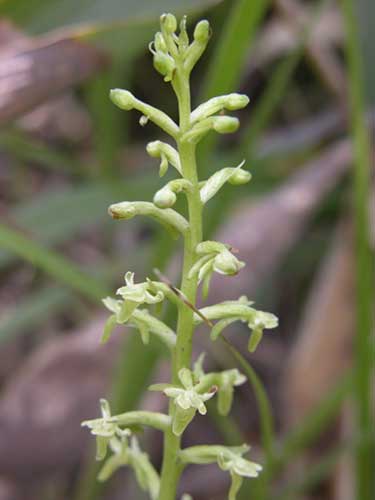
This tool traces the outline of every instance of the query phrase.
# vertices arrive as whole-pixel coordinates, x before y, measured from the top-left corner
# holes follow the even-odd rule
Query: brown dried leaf
[[[338,228],[330,253],[323,263],[308,301],[296,341],[286,361],[283,391],[285,414],[285,427],[291,428],[319,403],[326,393],[337,383],[344,372],[350,365],[351,360],[352,342],[355,329],[354,256],[352,230],[346,223]]]
[[[31,39],[26,39],[22,37],[15,43],[7,43],[0,53],[0,125],[4,125],[30,111],[55,96],[90,77],[104,67],[107,61],[103,53],[88,44],[67,38],[59,38],[53,39],[46,37],[42,37]]]

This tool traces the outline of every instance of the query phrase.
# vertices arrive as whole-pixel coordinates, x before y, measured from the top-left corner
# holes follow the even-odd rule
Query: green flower
[[[229,250],[225,248],[221,252],[217,254],[213,260],[213,271],[214,271],[220,274],[227,275],[235,275],[245,266],[244,262],[238,260]]]
[[[169,384],[156,384],[150,387],[150,390],[162,390],[165,395],[173,399],[175,407],[172,424],[172,429],[175,435],[181,435],[194,417],[197,411],[204,416],[207,412],[205,402],[214,396],[216,390],[198,392],[196,389],[197,385],[195,382],[196,374],[187,368],[182,368],[178,374],[182,386],[176,386]]]
[[[100,399],[100,403],[102,418],[90,420],[83,421],[81,425],[84,426],[89,427],[93,435],[105,437],[110,438],[116,435],[120,429],[117,424],[114,420],[111,414],[110,407],[108,401],[104,399]]]
[[[116,324],[124,324],[130,319],[137,307],[143,304],[155,304],[161,302],[164,298],[164,294],[159,290],[155,293],[152,289],[151,282],[148,280],[145,282],[134,284],[134,273],[128,271],[125,275],[125,286],[119,288],[116,293],[122,297],[122,300],[106,297],[102,301],[106,308],[113,313],[108,319],[105,325],[101,343],[105,343],[109,338]]]
[[[263,468],[258,464],[242,458],[242,454],[248,450],[241,451],[241,446],[235,451],[227,449],[217,457],[219,467],[224,471],[230,472],[232,482],[227,500],[235,500],[243,481],[243,477],[253,478],[258,477],[259,473]]]
[[[181,461],[185,464],[204,464],[217,463],[222,470],[230,473],[232,480],[231,487],[229,493],[229,500],[235,500],[242,483],[243,477],[254,478],[258,476],[262,468],[259,464],[250,461],[243,458],[242,455],[248,452],[250,447],[245,444],[240,446],[230,447],[219,445],[199,445],[183,449],[179,454]]]
[[[90,428],[91,434],[96,436],[97,449],[96,456],[97,460],[101,460],[106,456],[109,443],[113,444],[113,439],[117,437],[124,438],[130,435],[131,431],[128,429],[121,429],[115,419],[111,414],[110,407],[108,401],[101,398],[100,403],[102,418],[82,421],[81,426]]]
[[[238,447],[226,448],[223,452],[218,455],[218,464],[221,469],[225,471],[229,471],[230,473],[240,475],[238,476],[253,478],[258,477],[259,473],[262,469],[262,466],[254,462],[252,462],[243,458],[242,455],[249,450],[249,447],[242,446],[244,447]]]
[[[164,299],[164,295],[160,290],[155,294],[150,291],[150,284],[148,281],[136,284],[134,282],[134,273],[130,272],[127,272],[124,277],[126,285],[121,287],[117,290],[116,294],[121,296],[123,300],[136,304],[136,306],[146,303],[147,304],[154,304],[160,302]]]
[[[213,241],[206,241],[198,244],[196,251],[199,256],[201,256],[193,266],[189,272],[189,278],[198,275],[198,283],[204,282],[202,291],[204,299],[208,294],[209,284],[214,271],[222,275],[227,275],[232,276],[237,274],[245,265],[245,263],[239,260],[231,253],[230,248],[225,244]]]
[[[204,403],[214,396],[214,392],[207,392],[200,394],[195,390],[193,382],[193,374],[188,368],[182,368],[178,375],[183,387],[169,387],[163,390],[167,396],[172,398],[177,406],[184,410],[193,409],[198,410],[200,414],[204,415],[207,413],[207,409]]]

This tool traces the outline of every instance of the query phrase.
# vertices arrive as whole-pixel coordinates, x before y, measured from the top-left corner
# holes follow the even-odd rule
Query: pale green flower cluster
[[[196,162],[196,144],[211,131],[223,134],[235,132],[240,124],[237,117],[225,113],[243,109],[250,102],[246,95],[234,93],[214,97],[192,110],[189,81],[190,73],[205,49],[210,37],[209,21],[200,21],[195,27],[191,41],[188,35],[185,17],[181,20],[177,34],[177,19],[171,14],[163,14],[160,20],[160,28],[150,45],[154,67],[172,87],[177,97],[179,112],[179,124],[160,110],[138,99],[128,90],[113,89],[109,97],[120,109],[140,111],[142,125],[152,122],[173,139],[174,145],[158,140],[151,141],[145,148],[151,157],[160,160],[159,175],[163,177],[171,165],[178,178],[170,180],[155,193],[152,201],[125,201],[109,206],[109,213],[114,219],[127,220],[139,215],[150,217],[161,224],[175,236],[181,236],[184,242],[184,257],[181,290],[164,279],[136,282],[133,272],[125,273],[125,284],[117,289],[116,296],[103,299],[103,303],[111,313],[105,325],[102,342],[108,341],[115,327],[124,325],[137,328],[144,344],[149,344],[151,334],[165,345],[171,357],[172,374],[171,383],[151,385],[150,390],[159,390],[170,400],[169,413],[134,411],[112,416],[107,401],[101,400],[102,418],[85,421],[82,425],[88,427],[97,440],[97,460],[105,460],[99,475],[99,480],[106,480],[121,466],[130,466],[134,471],[139,484],[154,500],[175,500],[180,475],[187,464],[215,463],[232,477],[228,500],[235,500],[243,479],[257,477],[262,466],[243,458],[248,446],[232,447],[204,445],[181,449],[181,436],[197,414],[206,415],[208,401],[216,397],[218,413],[227,416],[232,406],[234,389],[246,382],[246,377],[236,369],[204,373],[202,354],[191,367],[192,340],[195,327],[203,323],[211,325],[211,340],[217,340],[226,326],[238,321],[246,324],[250,331],[248,346],[250,352],[254,351],[261,340],[264,330],[277,327],[277,318],[272,314],[256,310],[251,302],[245,297],[197,309],[195,304],[198,286],[202,287],[203,298],[207,296],[212,275],[235,276],[246,265],[236,255],[236,251],[227,244],[202,239],[204,205],[228,183],[234,186],[246,184],[252,177],[244,168],[244,161],[234,167],[224,167],[205,180],[200,180]],[[150,462],[148,455],[141,450],[135,434],[141,426],[150,426],[164,433],[164,453],[160,475]],[[167,326],[160,317],[164,300],[170,301],[177,309],[178,317],[176,327]],[[179,195],[186,197],[188,218],[173,208]],[[192,499],[186,493],[182,500]]]
[[[102,398],[101,403],[102,418],[82,422],[82,426],[86,426],[90,428],[92,434],[96,436],[97,446],[97,451],[96,456],[97,460],[105,460],[109,447],[112,453],[106,460],[99,473],[98,480],[105,481],[110,478],[115,471],[121,467],[127,465],[133,468],[138,482],[142,489],[149,492],[151,499],[156,500],[159,492],[159,477],[156,471],[152,465],[147,454],[141,451],[138,441],[129,428],[121,429],[119,417],[112,417],[109,405],[107,401]],[[136,419],[133,423],[137,423]]]

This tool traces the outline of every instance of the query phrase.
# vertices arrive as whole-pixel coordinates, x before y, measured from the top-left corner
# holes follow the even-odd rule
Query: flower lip
[[[110,98],[114,104],[121,108],[125,110],[129,110],[133,109],[134,105],[134,101],[135,99],[132,93],[126,90],[116,88],[110,90]]]

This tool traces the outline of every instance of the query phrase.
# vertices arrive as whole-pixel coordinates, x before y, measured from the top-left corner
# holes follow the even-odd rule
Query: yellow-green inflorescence
[[[134,471],[139,485],[155,500],[175,500],[180,476],[186,465],[214,463],[230,474],[232,483],[227,498],[234,500],[244,478],[257,476],[262,467],[244,458],[249,446],[232,447],[204,445],[181,449],[181,436],[197,413],[205,415],[207,411],[205,403],[212,398],[217,398],[218,412],[226,416],[231,409],[234,388],[244,383],[246,378],[236,369],[212,373],[203,372],[203,355],[192,366],[192,339],[195,327],[204,321],[212,325],[211,339],[216,341],[225,327],[236,321],[246,322],[250,330],[249,349],[253,353],[262,338],[263,330],[277,327],[277,319],[274,315],[254,309],[251,302],[245,297],[205,307],[199,310],[195,309],[197,290],[201,284],[203,297],[207,296],[212,273],[234,276],[246,265],[233,254],[230,245],[203,239],[202,216],[204,206],[227,182],[234,186],[246,183],[251,179],[250,173],[243,169],[244,164],[221,169],[206,180],[199,179],[196,161],[196,145],[210,130],[222,134],[235,132],[239,125],[238,119],[225,113],[243,108],[250,102],[246,95],[234,93],[215,97],[191,110],[190,73],[205,49],[210,37],[209,21],[203,20],[196,25],[191,42],[186,29],[186,17],[182,19],[177,34],[177,19],[171,14],[163,14],[160,19],[161,28],[150,45],[155,69],[171,84],[178,100],[179,118],[178,124],[163,112],[139,100],[129,91],[118,89],[111,90],[110,98],[120,109],[140,111],[143,124],[150,120],[171,137],[174,145],[158,140],[151,142],[145,147],[150,156],[160,160],[159,175],[163,176],[171,164],[178,176],[156,192],[152,201],[126,201],[110,205],[109,212],[114,219],[128,219],[138,215],[150,216],[177,235],[182,236],[184,243],[184,257],[180,290],[172,289],[164,280],[136,282],[132,272],[125,273],[125,284],[116,291],[117,298],[107,297],[102,302],[112,312],[106,323],[102,341],[107,341],[116,325],[128,324],[137,328],[146,347],[152,334],[164,343],[171,358],[171,384],[155,384],[149,389],[162,391],[169,399],[169,414],[141,411],[134,411],[112,416],[107,402],[101,399],[102,417],[83,422],[97,438],[97,459],[105,461],[98,480],[105,480],[121,466],[130,466]],[[164,433],[164,446],[163,461],[160,473],[152,465],[147,454],[140,449],[135,433],[139,426],[150,426]],[[178,317],[176,328],[170,328],[149,307],[170,300],[177,309]],[[183,216],[173,208],[178,195],[185,195],[187,203],[187,217]]]

